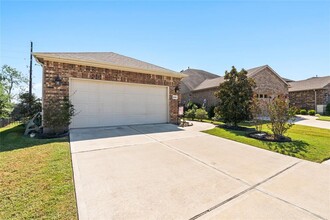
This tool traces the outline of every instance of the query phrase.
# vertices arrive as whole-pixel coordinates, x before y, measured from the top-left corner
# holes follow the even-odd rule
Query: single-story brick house
[[[73,118],[70,128],[78,128],[137,124],[160,123],[177,123],[178,111],[178,104],[180,101],[180,96],[178,92],[179,81],[186,75],[135,59],[110,52],[97,52],[95,53],[34,53],[35,60],[43,66],[43,106],[47,105],[50,98],[55,97],[60,101],[65,95],[69,97],[77,113]],[[51,128],[52,125],[47,123],[47,121],[43,121],[44,131],[47,132],[47,128]]]
[[[315,110],[319,113],[324,113],[325,107],[330,101],[330,76],[323,77],[314,77],[304,80],[290,82],[289,95],[291,105],[297,107],[298,109]]]
[[[220,83],[224,82],[224,77],[222,76],[213,77],[214,74],[210,75],[206,72],[208,76],[203,77],[206,78],[201,81],[199,76],[199,83],[193,83],[189,81],[196,81],[196,76],[195,70],[188,69],[181,72],[189,76],[181,80],[181,87],[185,88],[184,90],[180,91],[182,95],[182,102],[186,103],[190,101],[201,104],[202,106],[203,102],[207,109],[218,104],[218,98],[214,94],[220,84]],[[260,99],[268,99],[277,96],[281,94],[288,95],[288,83],[268,65],[261,66],[247,70],[248,74],[247,75],[255,80],[256,84],[254,91]],[[206,71],[200,71],[199,69],[198,74],[202,74]],[[190,87],[189,85],[195,85]]]
[[[181,80],[180,87],[181,100],[185,102],[189,101],[191,98],[191,94],[192,90],[202,83],[204,81],[208,79],[212,79],[217,78],[220,76],[203,70],[195,69],[188,68],[187,70],[182,70],[181,73],[183,73],[188,76],[186,77]]]

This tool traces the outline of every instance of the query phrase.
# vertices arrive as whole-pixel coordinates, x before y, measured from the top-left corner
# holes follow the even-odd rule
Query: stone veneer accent
[[[176,124],[178,119],[178,103],[180,102],[180,95],[175,93],[175,88],[180,84],[180,78],[173,77],[154,74],[146,74],[137,72],[133,72],[87,66],[81,65],[62,63],[44,60],[40,60],[43,64],[43,106],[47,105],[47,100],[51,97],[56,97],[60,100],[69,95],[69,77],[88,79],[111,81],[130,83],[161,85],[169,86],[169,109],[170,123]],[[54,80],[57,75],[62,79],[62,86],[56,86]],[[45,128],[52,127],[45,120],[43,123]],[[179,95],[179,100],[174,100],[172,99],[172,95]]]
[[[288,95],[288,85],[286,84],[280,79],[270,70],[267,68],[264,69],[252,77],[255,81],[256,85],[254,92],[258,94],[267,94],[268,97],[274,97],[280,95]],[[199,104],[203,104],[203,100],[207,99],[206,106],[207,109],[218,104],[218,98],[213,94],[218,88],[209,88],[209,89],[194,91],[190,95],[185,94],[182,98],[186,102],[190,100],[194,102]]]
[[[297,107],[298,109],[315,110],[316,110],[315,101],[315,91],[313,90],[306,90],[304,91],[299,91],[289,92],[289,96],[290,102],[291,105]],[[316,105],[327,105],[330,101],[330,85],[322,89],[320,89],[316,90]]]

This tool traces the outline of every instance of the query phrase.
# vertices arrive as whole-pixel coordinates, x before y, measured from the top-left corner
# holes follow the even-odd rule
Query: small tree
[[[208,112],[203,108],[199,108],[198,110],[197,108],[195,115],[196,119],[199,119],[201,121],[204,119],[208,119]]]
[[[8,95],[6,95],[3,89],[3,86],[1,82],[0,83],[0,118],[7,118],[9,115],[9,108],[10,106],[9,99]]]
[[[65,131],[71,123],[72,117],[74,116],[75,112],[74,106],[72,104],[68,97],[64,97],[64,99],[59,101],[59,100],[55,98],[51,98],[47,100],[47,103],[44,108],[43,115],[45,123],[47,123],[44,125],[54,133],[59,133]]]
[[[215,96],[219,98],[219,104],[216,109],[215,113],[219,114],[225,123],[236,126],[240,122],[249,119],[251,115],[250,111],[250,107],[252,103],[253,93],[253,89],[255,86],[253,79],[247,77],[247,72],[243,69],[238,73],[236,69],[233,65],[231,72],[226,71],[224,77],[225,81],[219,85],[218,91],[215,92]]]
[[[0,81],[3,87],[4,93],[8,95],[9,101],[10,103],[13,97],[13,91],[14,87],[22,88],[20,87],[28,82],[28,79],[19,71],[7,65],[3,65],[1,69],[0,76]]]
[[[195,118],[197,108],[198,109],[197,105],[193,104],[192,104],[185,113],[185,117],[187,118],[191,118],[193,121]]]
[[[255,93],[252,100],[251,108],[252,120],[255,127],[258,132],[262,132],[263,122],[264,124],[263,119],[266,115],[266,101],[258,99],[257,95]]]
[[[275,139],[278,140],[282,139],[284,136],[285,132],[293,126],[294,119],[295,115],[295,110],[293,107],[289,107],[289,103],[287,99],[286,99],[284,95],[280,95],[269,102],[267,108],[270,120],[270,125],[268,125],[273,134]]]

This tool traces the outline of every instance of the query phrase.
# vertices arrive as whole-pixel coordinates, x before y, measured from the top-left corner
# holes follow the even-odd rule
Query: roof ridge
[[[54,59],[61,61],[80,63],[89,63],[89,65],[95,65],[104,67],[121,68],[124,70],[130,70],[143,71],[149,73],[149,74],[155,72],[166,74],[174,74],[181,77],[185,75],[169,69],[151,63],[113,52],[36,52],[32,54],[37,58]]]

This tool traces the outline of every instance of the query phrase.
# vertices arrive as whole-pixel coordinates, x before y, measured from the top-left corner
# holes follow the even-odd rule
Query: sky
[[[34,41],[34,52],[114,52],[177,71],[189,68],[201,69],[215,74],[222,75],[233,66],[239,69],[243,68],[247,69],[267,64],[283,77],[295,80],[300,80],[315,76],[325,76],[330,75],[330,1],[146,1],[14,1],[0,0],[0,66],[7,64],[28,75],[30,41]],[[33,66],[33,92],[41,98],[41,87],[42,71],[41,66],[34,61]]]

